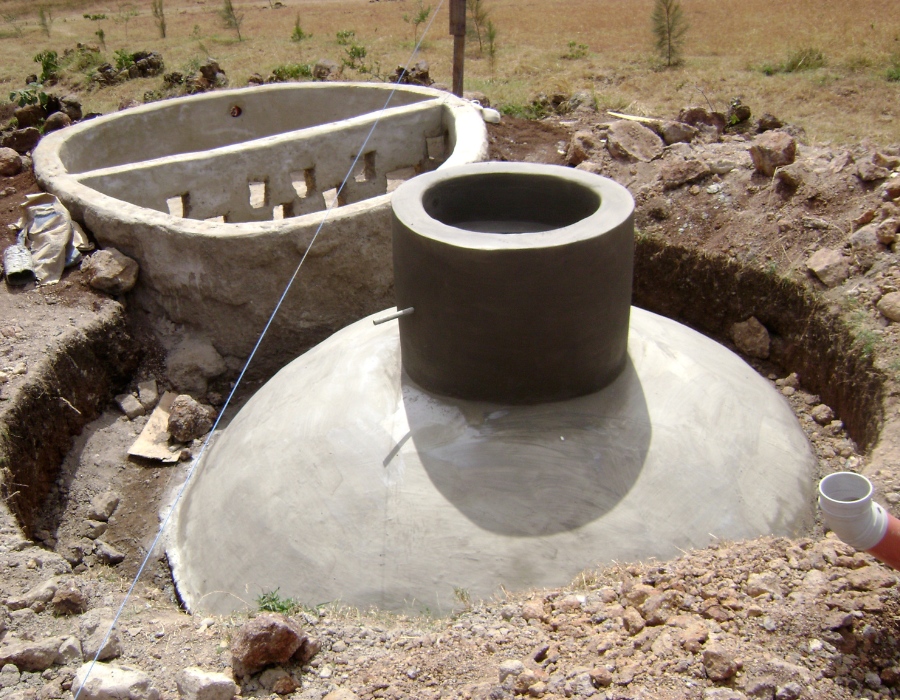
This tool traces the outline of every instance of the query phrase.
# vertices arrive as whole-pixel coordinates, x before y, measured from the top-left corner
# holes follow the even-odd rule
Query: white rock
[[[188,700],[229,700],[238,693],[238,688],[234,681],[224,674],[205,671],[197,667],[188,667],[183,670],[176,679],[177,687],[181,698]]]
[[[207,380],[222,374],[226,369],[225,361],[208,340],[196,337],[191,337],[183,340],[170,352],[166,360],[168,377],[171,382],[179,391],[195,396],[203,396],[207,390]]]
[[[143,672],[126,666],[118,667],[100,663],[93,664],[89,662],[80,667],[72,684],[72,693],[79,693],[78,697],[82,700],[153,700],[159,700],[159,691],[153,686],[150,678]]]
[[[891,321],[896,322],[900,322],[900,292],[892,292],[885,295],[878,301],[877,306],[878,310],[887,318]]]
[[[508,676],[513,676],[517,677],[519,675],[525,670],[524,665],[521,661],[515,660],[505,660],[500,664],[498,672],[499,672],[499,679],[502,683]]]
[[[113,615],[109,609],[100,608],[87,612],[81,617],[79,635],[84,656],[91,659],[96,657],[99,661],[104,661],[121,656],[122,652],[121,638],[117,629],[113,629],[104,643],[104,639],[113,623]],[[96,655],[100,649],[100,656]]]
[[[139,382],[137,386],[138,390],[138,399],[144,409],[149,411],[155,407],[159,399],[159,393],[156,379],[150,379],[150,380]]]
[[[807,267],[822,283],[831,288],[843,283],[849,277],[850,269],[850,260],[838,251],[827,248],[822,248],[812,255],[806,262]]]
[[[126,416],[130,420],[145,414],[145,408],[136,397],[129,393],[115,396],[115,401],[119,408]]]
[[[114,513],[120,501],[119,495],[111,491],[107,491],[96,495],[91,499],[88,515],[88,519],[104,522],[108,521],[109,517]]]

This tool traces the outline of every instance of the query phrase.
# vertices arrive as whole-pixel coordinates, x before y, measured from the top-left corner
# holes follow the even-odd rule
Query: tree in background
[[[491,82],[493,82],[497,47],[496,45],[497,31],[492,21],[491,20],[487,20],[485,28],[485,37],[487,42],[490,70]]]
[[[236,14],[231,0],[223,0],[223,8],[220,14],[226,27],[235,30],[238,40],[242,41],[240,27],[243,20],[243,15]]]
[[[489,11],[486,6],[484,0],[466,0],[467,10],[468,16],[471,21],[471,26],[476,36],[479,46],[479,53],[483,53],[483,46],[484,36],[487,26]]]
[[[45,10],[44,6],[39,6],[38,11],[38,19],[40,27],[47,37],[50,37],[51,33],[51,27],[53,23],[53,19],[52,14],[49,10]]]
[[[679,3],[675,0],[655,0],[652,16],[652,29],[656,39],[656,47],[660,57],[665,61],[667,68],[680,63],[681,50],[688,27]]]
[[[151,0],[151,8],[152,14],[155,20],[160,33],[161,38],[166,38],[166,23],[164,11],[164,0]]]
[[[418,33],[420,25],[426,22],[430,15],[432,8],[429,4],[427,7],[423,5],[423,0],[418,0],[415,12],[411,15],[403,14],[403,21],[412,24],[414,28],[414,44],[418,44]]]

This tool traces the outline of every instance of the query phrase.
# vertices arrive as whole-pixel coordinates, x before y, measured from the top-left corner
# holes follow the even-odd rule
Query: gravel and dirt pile
[[[291,610],[290,602],[273,599],[320,649],[311,659],[294,659],[235,679],[241,697],[358,698],[705,698],[712,700],[883,697],[900,695],[897,575],[867,555],[855,552],[819,528],[802,539],[766,538],[740,543],[718,542],[669,562],[612,565],[586,573],[564,590],[511,593],[490,601],[472,601],[460,590],[458,614],[448,618],[407,617],[328,604]],[[638,252],[676,250],[703,256],[724,271],[753,268],[775,286],[800,285],[847,327],[847,344],[821,348],[823,363],[840,347],[856,358],[833,383],[814,385],[790,363],[795,344],[782,319],[758,309],[734,319],[709,311],[717,298],[735,293],[692,278],[670,279],[683,296],[674,313],[740,351],[789,400],[819,456],[819,476],[844,468],[869,475],[889,510],[900,504],[900,472],[895,375],[900,367],[898,332],[891,318],[890,295],[900,291],[900,272],[891,235],[897,235],[899,148],[807,146],[796,129],[782,129],[763,155],[750,152],[760,133],[713,133],[717,126],[698,122],[691,142],[665,143],[666,124],[633,123],[584,109],[538,124],[506,118],[491,130],[493,158],[555,162],[608,175],[630,188],[637,202]],[[124,342],[112,356],[123,371],[78,389],[102,394],[99,415],[76,417],[86,427],[65,456],[40,508],[0,511],[0,700],[69,698],[75,673],[99,648],[105,664],[138,669],[124,681],[132,697],[231,697],[236,640],[248,618],[187,615],[179,607],[164,560],[155,552],[109,640],[102,639],[157,531],[161,510],[184,476],[187,463],[168,466],[128,458],[126,452],[149,418],[128,419],[112,405],[112,395],[154,378],[161,392],[169,387],[162,358],[151,349],[139,366]],[[41,363],[102,315],[111,319],[127,316],[127,297],[114,301],[89,289],[80,270],[71,270],[55,288],[0,288],[0,409],[5,439],[16,445],[7,420],[23,395],[54,392],[60,412],[78,413],[59,384],[36,375]],[[0,222],[0,241],[7,246],[23,195],[37,190],[29,173],[0,179]],[[29,484],[9,478],[11,464],[3,464],[9,503]],[[853,400],[851,394],[877,386],[884,393]],[[824,249],[832,254],[825,267],[809,260]],[[766,167],[793,152],[789,162],[766,175]],[[262,592],[248,587],[245,599],[253,608]],[[221,386],[217,395],[196,396],[202,402],[221,403]],[[654,300],[641,279],[635,279],[643,298]]]

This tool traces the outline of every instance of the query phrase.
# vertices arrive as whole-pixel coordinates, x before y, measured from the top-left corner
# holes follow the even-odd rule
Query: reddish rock
[[[318,647],[305,633],[298,623],[282,615],[274,614],[262,614],[250,620],[239,629],[232,643],[232,670],[236,676],[247,676],[255,673],[268,666],[286,663],[299,652],[304,657],[313,655]]]
[[[755,169],[762,174],[769,177],[773,176],[777,167],[789,165],[794,162],[796,155],[796,143],[793,137],[782,131],[769,131],[758,136],[750,147],[749,152]]]
[[[694,158],[687,159],[678,157],[666,161],[660,169],[660,176],[664,189],[673,189],[702,178],[710,174],[710,167],[704,162]]]
[[[170,408],[170,413],[168,421],[168,431],[176,441],[185,443],[205,435],[213,426],[214,414],[207,408],[188,395],[182,394],[175,398]]]

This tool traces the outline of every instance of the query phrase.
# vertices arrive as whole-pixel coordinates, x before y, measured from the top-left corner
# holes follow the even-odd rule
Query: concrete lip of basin
[[[337,205],[311,252],[296,292],[286,299],[259,358],[273,370],[339,328],[393,303],[390,240],[390,189],[422,171],[485,159],[488,139],[479,108],[446,92],[411,86],[345,83],[295,83],[214,92],[155,103],[98,118],[46,135],[34,153],[36,176],[105,247],[112,246],[140,262],[140,277],[133,296],[139,307],[186,335],[204,337],[236,368],[249,353],[330,204]],[[340,197],[336,190],[358,156],[357,165]],[[384,270],[381,274],[359,271],[370,266]]]
[[[733,352],[676,322],[633,307],[625,369],[601,391],[575,399],[531,405],[508,405],[442,397],[420,388],[402,370],[398,326],[392,322],[376,326],[367,318],[347,327],[285,367],[249,401],[211,447],[175,511],[167,551],[180,595],[191,611],[225,612],[253,607],[256,596],[275,589],[310,606],[336,600],[354,606],[445,613],[459,605],[456,588],[475,598],[489,598],[501,590],[567,585],[582,569],[601,563],[676,556],[683,550],[706,546],[713,538],[738,539],[768,534],[797,535],[813,524],[814,455],[786,400]]]

